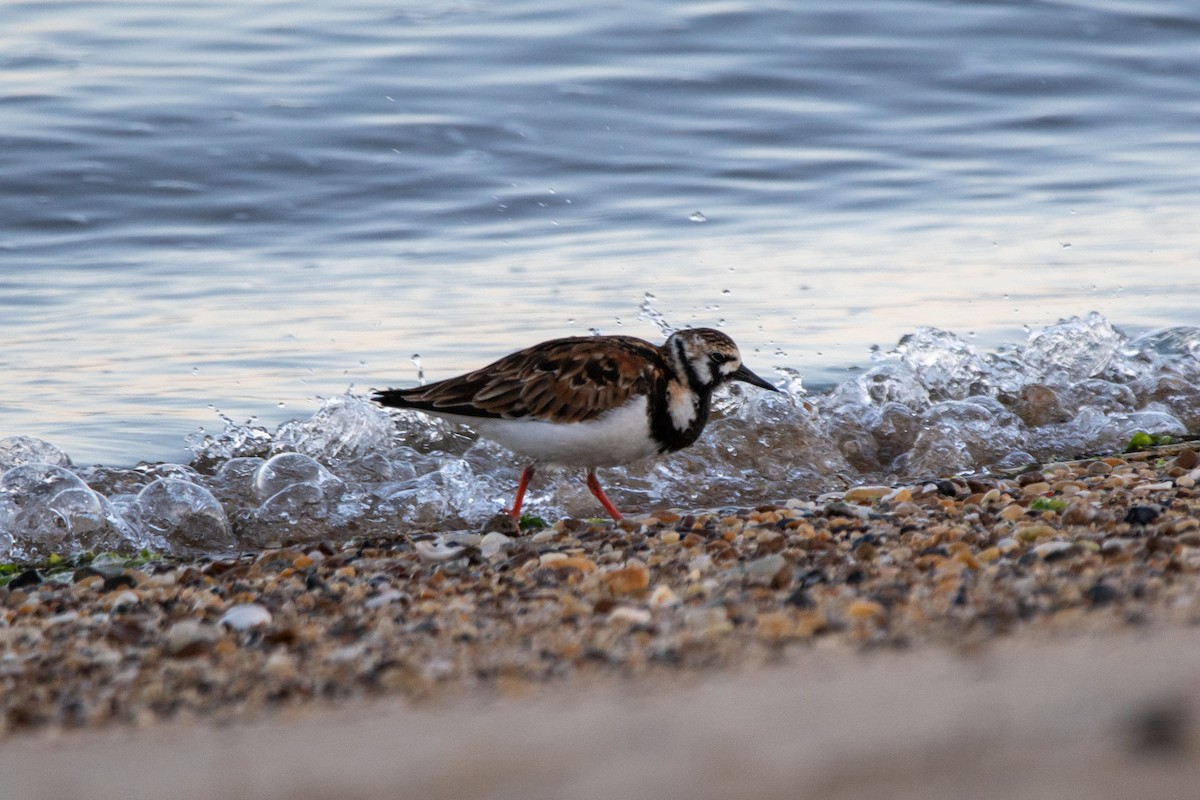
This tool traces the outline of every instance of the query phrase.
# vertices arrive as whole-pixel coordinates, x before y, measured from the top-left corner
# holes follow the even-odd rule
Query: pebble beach
[[[707,511],[658,510],[617,523],[566,518],[544,529],[520,531],[500,517],[482,531],[418,534],[191,560],[151,560],[138,564],[31,565],[0,587],[0,760],[6,763],[34,743],[53,742],[63,760],[75,749],[189,731],[318,731],[329,713],[372,719],[380,707],[449,721],[473,708],[529,714],[549,697],[676,696],[701,683],[778,687],[781,669],[798,697],[814,691],[800,667],[819,659],[825,676],[932,657],[943,672],[987,652],[1108,642],[1089,664],[1155,635],[1190,639],[1200,616],[1200,464],[1195,446],[1187,443],[1133,453],[1043,465],[1015,474],[934,480],[897,486],[867,486],[750,509]],[[1127,748],[1191,748],[1186,697],[1122,740]],[[54,796],[27,773],[32,796]],[[1200,661],[1177,664],[1197,683]],[[544,709],[550,717],[567,713],[568,703]],[[278,796],[246,787],[245,796]]]

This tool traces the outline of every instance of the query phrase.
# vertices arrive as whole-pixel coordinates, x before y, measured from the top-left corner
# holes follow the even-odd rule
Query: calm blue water
[[[812,384],[832,383],[921,324],[955,331],[987,347],[1024,340],[1024,328],[1095,310],[1130,333],[1200,321],[1200,4],[1190,1],[1002,2],[506,2],[36,2],[0,8],[0,434],[44,437],[68,451],[77,463],[185,459],[184,435],[220,425],[216,412],[271,423],[312,414],[321,396],[414,380],[417,352],[430,378],[448,376],[540,339],[598,329],[658,337],[657,327],[637,316],[646,293],[673,324],[724,324],[758,372],[794,367]]]

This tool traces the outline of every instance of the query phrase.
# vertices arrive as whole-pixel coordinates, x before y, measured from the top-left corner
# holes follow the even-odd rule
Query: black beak
[[[728,380],[736,380],[748,383],[764,389],[777,392],[781,391],[768,382],[751,371],[743,364],[738,367],[738,369],[728,375]]]

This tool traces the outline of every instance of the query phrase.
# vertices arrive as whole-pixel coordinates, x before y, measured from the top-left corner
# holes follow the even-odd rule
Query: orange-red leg
[[[520,517],[520,512],[525,494],[532,477],[535,469],[533,465],[526,466],[521,475],[516,495],[512,509],[508,512],[513,519],[519,523]]]
[[[621,514],[605,494],[598,481],[594,469],[587,470],[587,485],[591,492],[615,521],[619,521],[623,518]]]

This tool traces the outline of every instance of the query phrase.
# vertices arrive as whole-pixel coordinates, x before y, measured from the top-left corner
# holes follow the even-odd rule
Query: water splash
[[[654,324],[665,338],[677,330],[656,307],[656,296],[649,292],[645,292],[637,317],[638,321],[648,321]]]
[[[690,449],[661,458],[601,472],[610,496],[630,513],[658,507],[708,508],[776,502],[837,489],[854,482],[913,481],[1121,449],[1136,431],[1179,436],[1200,432],[1200,327],[1182,327],[1150,332],[1131,341],[1100,315],[1090,314],[1030,332],[1025,342],[986,352],[954,333],[924,326],[902,338],[895,348],[873,354],[873,367],[824,393],[808,393],[794,367],[777,367],[782,393],[766,393],[736,383],[715,396],[713,418],[701,439]],[[365,397],[348,394],[326,400],[312,416],[268,430],[252,421],[240,425],[223,416],[223,431],[191,435],[192,464],[144,465],[138,468],[73,467],[66,452],[30,436],[0,440],[0,558],[31,558],[82,550],[134,551],[144,547],[183,554],[411,531],[473,530],[509,504],[521,464],[508,452],[461,427],[407,409],[387,413]],[[529,512],[548,518],[597,515],[598,509],[576,470],[541,468],[527,499]],[[640,316],[667,333],[675,329],[645,295]]]

